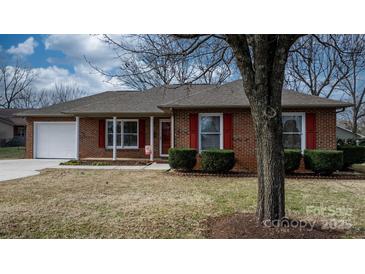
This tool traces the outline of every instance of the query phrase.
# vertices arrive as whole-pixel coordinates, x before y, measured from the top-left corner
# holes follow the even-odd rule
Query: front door
[[[171,129],[170,120],[160,120],[160,156],[168,156],[168,151],[171,146]]]

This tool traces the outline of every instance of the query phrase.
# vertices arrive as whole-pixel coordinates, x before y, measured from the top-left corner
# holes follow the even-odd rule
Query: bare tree
[[[17,100],[21,97],[23,93],[28,92],[35,77],[35,75],[31,68],[23,65],[17,60],[14,66],[3,64],[0,65],[0,106],[4,108],[10,108],[14,107]]]
[[[33,89],[32,88],[28,88],[22,92],[14,102],[13,106],[15,107],[13,108],[26,109],[37,108],[43,106],[41,102],[42,102],[43,98],[43,93],[37,92]]]
[[[235,64],[233,56],[226,44],[220,39],[210,39],[205,42],[202,48],[196,49],[197,51],[193,58],[187,57],[182,59],[179,55],[169,54],[183,49],[184,45],[189,43],[173,40],[168,35],[143,35],[124,37],[119,42],[105,34],[102,39],[106,44],[112,47],[120,63],[118,70],[110,72],[106,71],[87,60],[90,65],[99,72],[110,79],[118,79],[121,84],[130,88],[142,91],[152,87],[171,84],[201,83],[208,84],[220,84],[227,80],[230,76],[235,75],[232,71],[236,70],[236,76],[239,75]],[[221,57],[216,53],[225,54],[231,58],[225,58],[225,62],[221,62]],[[197,77],[197,75],[202,75],[202,77]]]
[[[344,57],[341,50],[345,53],[346,49],[342,48],[346,43],[343,35],[309,35],[299,39],[293,47],[289,56],[286,68],[286,74],[285,85],[287,88],[317,96],[323,96],[329,98],[336,90],[341,82],[346,78],[349,72],[349,68],[344,64],[343,59]]]
[[[157,57],[172,58],[189,62],[201,56],[212,54],[211,58],[212,63],[206,63],[200,71],[194,71],[193,76],[188,82],[196,82],[202,79],[209,73],[210,69],[216,66],[228,66],[234,61],[237,65],[240,75],[243,80],[243,87],[249,101],[255,130],[256,140],[258,180],[258,192],[257,215],[259,223],[265,220],[274,221],[285,217],[284,172],[281,112],[282,114],[281,100],[285,69],[289,51],[293,43],[298,39],[300,35],[174,35],[167,36],[169,47],[152,39],[149,47],[141,50]],[[123,50],[129,50],[133,53],[140,53],[139,41],[151,38],[136,36],[129,47],[123,46]],[[120,44],[109,37],[110,43]],[[138,77],[144,73],[136,72]],[[154,63],[153,67],[157,66],[159,68],[158,64]]]
[[[42,105],[51,105],[55,104],[62,103],[80,98],[86,96],[88,93],[84,90],[73,84],[55,84],[54,89],[44,90],[41,92],[46,94],[44,96],[46,97],[45,101]],[[47,99],[48,97],[48,102],[46,101]]]
[[[363,78],[365,74],[365,35],[345,35],[344,40],[346,44],[347,53],[344,62],[348,69],[348,75],[340,82],[339,87],[344,93],[344,99],[345,99],[354,105],[341,115],[346,119],[347,124],[353,133],[358,133],[359,128],[358,126],[360,122],[364,120],[365,116],[365,81]]]
[[[361,79],[365,73],[365,40],[364,35],[311,35],[299,39],[292,48],[291,53],[288,59],[285,84],[288,88],[318,96],[322,96],[329,97],[335,95],[352,103],[353,107],[348,109],[340,115],[345,121],[346,126],[356,134],[358,130],[358,124],[365,116],[364,102],[365,90],[365,82]]]
[[[285,217],[284,171],[282,133],[282,110],[281,101],[283,84],[284,80],[285,68],[290,48],[299,36],[295,35],[227,35],[227,41],[232,48],[243,79],[243,87],[249,101],[256,135],[257,167],[258,171],[258,193],[257,216],[259,221],[269,220],[274,221]]]
[[[39,91],[31,89],[28,89],[20,95],[18,99],[15,104],[17,108],[35,108],[44,107],[73,100],[77,99],[84,96],[89,95],[86,91],[73,84],[55,84],[53,88],[48,89],[44,89]]]

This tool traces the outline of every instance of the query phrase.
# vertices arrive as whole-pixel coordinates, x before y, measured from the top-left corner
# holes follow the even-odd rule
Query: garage
[[[53,159],[61,158],[59,159],[75,158],[76,154],[76,135],[75,122],[34,122],[34,153],[35,158],[55,158]]]

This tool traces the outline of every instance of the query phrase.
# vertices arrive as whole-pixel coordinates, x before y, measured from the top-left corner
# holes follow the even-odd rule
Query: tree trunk
[[[358,125],[357,121],[358,123],[357,112],[357,108],[355,107],[353,107],[352,122],[352,133],[357,134],[358,129]]]
[[[251,112],[254,124],[256,136],[256,154],[257,160],[258,182],[257,216],[259,222],[266,220],[272,221],[282,219],[285,215],[285,204],[284,181],[283,147],[282,140],[281,109],[277,108],[274,114],[274,111],[271,117],[268,117],[269,114],[255,107]],[[257,102],[257,106],[263,106],[261,102]]]
[[[257,218],[258,222],[269,221],[273,222],[282,219],[285,215],[284,168],[284,153],[282,139],[282,115],[281,98],[284,79],[285,67],[290,47],[298,37],[294,35],[254,35],[250,36],[240,35],[228,35],[228,42],[231,46],[237,59],[237,64],[241,72],[244,90],[249,100],[256,136],[256,146],[258,181]]]

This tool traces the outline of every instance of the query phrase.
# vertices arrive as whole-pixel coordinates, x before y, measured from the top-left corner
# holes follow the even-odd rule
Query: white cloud
[[[49,35],[45,40],[45,46],[46,50],[56,50],[60,51],[64,54],[67,61],[72,64],[76,65],[81,64],[85,64],[85,57],[94,64],[103,68],[107,70],[115,68],[118,64],[118,62],[115,58],[115,53],[108,45],[101,41],[100,36],[96,35]],[[55,63],[60,62],[60,59],[50,58],[47,61],[51,63]]]
[[[50,57],[46,59],[52,66],[45,68],[36,69],[39,74],[38,80],[34,83],[37,89],[47,88],[51,88],[55,83],[60,84],[74,84],[83,89],[92,93],[109,90],[124,89],[113,79],[111,83],[107,83],[108,79],[96,71],[85,61],[85,57],[95,65],[104,70],[111,70],[118,67],[118,61],[115,57],[114,51],[106,44],[100,40],[100,36],[94,35],[49,35],[44,41],[45,49],[50,50],[61,51],[65,56],[61,58],[59,57]],[[74,73],[59,67],[61,63],[73,66]]]
[[[98,73],[91,73],[89,67],[86,65],[79,65],[75,66],[75,73],[72,73],[68,70],[54,65],[46,68],[35,68],[32,70],[36,73],[36,78],[33,83],[33,89],[39,91],[43,89],[51,89],[57,84],[70,85],[74,85],[82,89],[91,94],[108,90],[114,90],[121,89],[121,87],[116,85],[111,84],[106,82],[107,79]]]
[[[10,54],[21,56],[32,55],[34,52],[35,47],[39,46],[38,45],[37,41],[32,37],[30,37],[27,39],[22,43],[20,43],[16,46],[12,46],[6,51]]]

